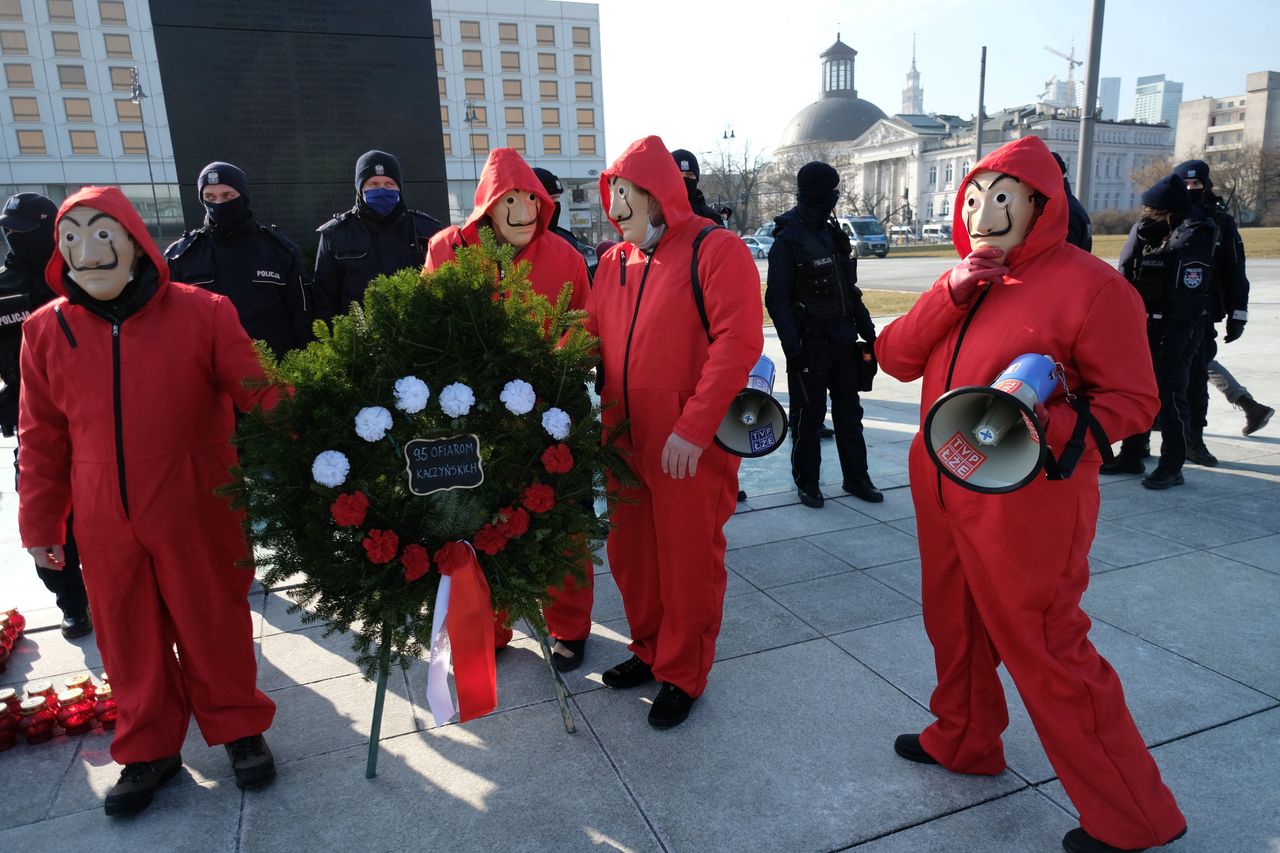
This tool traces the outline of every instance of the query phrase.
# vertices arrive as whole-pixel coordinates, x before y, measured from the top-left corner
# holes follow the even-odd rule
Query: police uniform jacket
[[[1218,239],[1213,258],[1213,287],[1209,299],[1210,319],[1215,322],[1223,320],[1245,322],[1247,318],[1250,284],[1246,274],[1246,262],[1244,245],[1234,218],[1221,206],[1215,204],[1206,212],[1218,227]]]
[[[1142,222],[1135,223],[1121,254],[1119,268],[1129,282],[1135,286],[1143,300],[1149,319],[1163,321],[1167,331],[1189,330],[1205,321],[1213,275],[1213,254],[1217,239],[1217,226],[1196,207],[1193,212],[1176,224],[1166,235],[1150,236],[1143,233]]]
[[[246,221],[229,229],[209,225],[187,232],[164,252],[173,279],[227,296],[236,308],[241,324],[251,339],[265,341],[278,359],[291,349],[303,347],[311,338],[312,304],[302,277],[302,265],[298,247],[275,227],[260,225],[251,217]]]
[[[0,432],[10,437],[16,429],[18,417],[18,396],[20,385],[20,369],[19,360],[22,338],[22,324],[30,313],[56,296],[45,283],[43,269],[29,267],[11,252],[0,269],[0,380],[5,384],[0,393]]]

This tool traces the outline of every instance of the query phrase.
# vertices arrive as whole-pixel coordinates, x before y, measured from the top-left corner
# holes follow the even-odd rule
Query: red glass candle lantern
[[[115,727],[118,716],[118,708],[111,686],[105,682],[97,688],[94,712],[95,717],[103,729],[109,730]]]
[[[81,689],[84,693],[85,697],[91,701],[95,698],[96,688],[89,673],[85,672],[68,677],[64,680],[66,690]]]
[[[44,696],[37,696],[24,701],[21,706],[22,717],[19,722],[19,729],[30,744],[37,744],[50,740],[57,720],[56,712],[48,707]]]
[[[7,704],[0,704],[0,751],[7,750],[15,744],[19,726],[19,714],[11,709]]]
[[[0,643],[7,649],[11,650],[16,643],[20,635],[18,628],[13,623],[10,617],[4,613],[0,613]]]
[[[16,690],[12,688],[4,688],[0,690],[0,704],[6,705],[12,713],[16,719],[20,714],[20,707],[21,699],[18,695]]]
[[[58,706],[57,693],[51,681],[38,681],[29,683],[26,688],[26,692],[28,699],[39,697],[44,697],[47,707],[56,712]]]
[[[6,610],[0,610],[0,614],[8,616],[11,624],[16,628],[19,636],[25,633],[27,622],[26,618],[15,608],[11,608]]]
[[[77,735],[86,732],[94,720],[94,702],[86,697],[83,690],[78,687],[64,691],[58,695],[60,706],[57,712],[57,720],[68,735]]]

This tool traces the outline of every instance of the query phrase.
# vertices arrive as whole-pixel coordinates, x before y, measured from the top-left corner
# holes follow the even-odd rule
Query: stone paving
[[[668,732],[656,732],[644,722],[652,688],[618,692],[602,688],[599,672],[626,657],[627,629],[616,587],[602,566],[587,663],[567,679],[578,733],[566,735],[536,643],[523,635],[498,657],[500,708],[471,724],[433,728],[424,701],[425,663],[391,677],[378,778],[363,778],[374,688],[358,674],[348,639],[291,615],[287,588],[251,592],[261,683],[280,707],[269,737],[281,772],[274,786],[256,793],[237,790],[222,749],[208,749],[193,728],[183,755],[186,767],[143,815],[118,821],[102,816],[101,797],[117,776],[102,731],[0,753],[0,850],[36,849],[69,843],[103,849],[214,851],[359,850],[911,851],[1055,851],[1076,819],[1009,681],[1008,770],[993,778],[962,777],[902,761],[891,751],[894,735],[926,726],[934,672],[921,618],[919,564],[904,455],[917,421],[918,384],[902,385],[882,377],[865,400],[873,479],[887,490],[885,504],[871,506],[845,495],[816,512],[794,501],[783,455],[743,466],[749,499],[727,526],[730,577],[716,665],[688,723]],[[1095,643],[1120,673],[1135,718],[1190,822],[1190,833],[1170,851],[1280,852],[1280,421],[1250,439],[1239,436],[1243,416],[1214,394],[1207,442],[1223,461],[1216,470],[1187,466],[1187,486],[1160,493],[1140,489],[1136,476],[1104,480],[1102,520],[1091,556],[1094,579],[1085,599]],[[0,687],[102,667],[91,637],[67,643],[56,630],[57,613],[16,542],[16,497],[6,488],[0,496],[0,596],[22,607],[33,623],[0,679]],[[1251,321],[1244,339],[1221,351],[1224,362],[1266,403],[1280,401],[1280,262],[1254,262]],[[839,484],[838,468],[828,466],[824,479]]]

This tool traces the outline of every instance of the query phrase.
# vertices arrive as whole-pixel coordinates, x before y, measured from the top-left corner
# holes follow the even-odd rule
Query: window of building
[[[4,31],[0,33],[0,51],[7,55],[27,55],[29,50],[25,32],[21,31]]]
[[[110,26],[127,26],[127,19],[125,5],[121,0],[99,0],[98,4],[101,23]]]
[[[16,133],[20,154],[35,155],[43,155],[47,153],[43,130],[17,130]]]
[[[540,110],[541,123],[543,127],[560,127],[560,113],[558,108],[547,108],[545,107]]]
[[[122,144],[123,152],[126,156],[139,156],[147,154],[147,142],[145,133],[142,131],[121,131],[120,136]]]
[[[48,0],[47,5],[49,18],[50,22],[69,23],[76,23],[75,9],[73,0]]]
[[[442,25],[440,19],[433,19],[433,37],[435,41],[440,41],[442,38]]]
[[[463,69],[469,71],[483,71],[483,65],[482,52],[479,50],[462,50],[463,60]]]
[[[34,88],[34,83],[31,65],[23,64],[5,64],[6,85],[10,88]]]
[[[936,165],[930,165],[928,180],[930,186],[936,186],[938,171]]]
[[[538,53],[538,70],[542,73],[556,73],[557,68],[556,57],[555,53]]]
[[[550,25],[537,25],[535,29],[536,37],[536,42],[538,46],[553,46],[556,44],[554,27]]]
[[[503,72],[511,71],[520,72],[520,56],[519,52],[513,51],[501,51],[500,58],[501,68]]]
[[[63,101],[66,118],[68,122],[75,122],[84,123],[93,121],[91,103],[89,99],[85,98],[64,98]]]
[[[935,209],[933,201],[929,201],[927,205],[926,214],[926,219],[934,219],[934,211]]]
[[[438,96],[443,99],[447,97],[447,85],[446,78],[442,77],[438,77]]]
[[[79,36],[76,32],[53,32],[52,37],[53,48],[55,56],[81,56]]]
[[[545,134],[543,137],[543,152],[548,155],[555,154],[557,155],[562,153],[561,138],[560,134]]]
[[[505,100],[522,100],[522,80],[515,80],[507,79],[503,81],[503,96]]]
[[[591,48],[591,30],[587,27],[572,27],[572,41],[574,47],[587,48]]]
[[[953,162],[948,162],[945,167],[945,182],[949,184],[953,181],[954,175],[954,166]]]
[[[506,135],[506,142],[507,146],[515,150],[519,153],[523,155],[526,149],[526,137],[524,133],[514,133]]]
[[[577,101],[593,101],[593,84],[590,82],[575,82],[575,96]]]
[[[460,21],[459,26],[460,38],[462,42],[473,43],[477,43],[481,41],[480,23],[476,21]]]
[[[592,72],[592,56],[584,54],[575,54],[573,60],[575,74],[584,75],[590,75]]]
[[[63,89],[72,89],[83,90],[87,89],[86,71],[83,66],[69,65],[58,65],[59,86]]]
[[[115,104],[118,122],[125,124],[142,124],[143,120],[140,104],[124,99],[115,100]]]
[[[21,0],[0,0],[0,20],[4,20],[19,21],[23,20]],[[43,154],[43,141],[41,144]]]
[[[443,104],[440,108],[440,122],[442,127],[447,127],[449,124],[449,107]]]
[[[943,199],[941,207],[941,216],[946,217],[950,215],[950,201],[947,199]]]
[[[447,155],[452,155],[453,152],[452,147],[452,138],[450,133],[444,133],[442,137],[443,152]]]
[[[523,107],[511,107],[509,106],[504,108],[504,122],[507,127],[524,127],[524,112]]]
[[[109,71],[112,91],[132,91],[132,80],[131,69],[127,67],[111,67]]]
[[[966,159],[963,164],[962,169],[961,178],[967,176],[971,169],[971,165],[970,161]]]
[[[11,97],[10,102],[14,121],[40,121],[39,102],[35,97]]]
[[[104,40],[106,52],[108,58],[133,58],[132,50],[130,40],[128,35],[118,34],[104,34]]]
[[[95,155],[99,153],[97,141],[96,132],[91,130],[70,130],[69,135],[73,155]]]
[[[594,110],[589,108],[578,108],[576,111],[576,117],[577,127],[582,128],[595,128],[594,115]]]
[[[545,101],[548,100],[554,101],[558,100],[558,85],[556,81],[540,81],[539,85],[540,93],[540,99]]]
[[[487,108],[482,106],[476,106],[472,105],[470,113],[469,124],[474,127],[488,127]]]
[[[578,152],[582,155],[592,155],[596,154],[596,137],[593,135],[578,135]]]
[[[489,151],[489,135],[486,133],[471,133],[469,138],[471,153],[479,155],[487,155]]]
[[[485,82],[483,78],[466,78],[464,81],[464,92],[466,97],[471,98],[485,98]]]
[[[499,33],[499,42],[502,44],[519,44],[518,33],[518,25],[515,23],[499,23],[498,27]]]
[[[444,53],[443,48],[435,48],[435,61],[438,72],[445,70]]]

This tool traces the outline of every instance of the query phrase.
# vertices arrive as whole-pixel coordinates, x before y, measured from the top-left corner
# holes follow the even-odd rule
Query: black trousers
[[[1208,364],[1216,358],[1217,350],[1217,331],[1213,323],[1206,320],[1204,326],[1196,356],[1192,359],[1187,393],[1190,418],[1189,425],[1189,435],[1194,442],[1203,442],[1203,429],[1207,426],[1207,411],[1209,402],[1208,381]]]
[[[1157,381],[1161,405],[1155,424],[1160,430],[1162,442],[1158,468],[1173,472],[1180,471],[1185,462],[1188,443],[1191,432],[1191,415],[1188,403],[1188,388],[1193,364],[1199,356],[1203,326],[1199,324],[1189,327],[1171,327],[1162,319],[1148,319],[1147,330],[1155,377]],[[1142,459],[1149,438],[1149,430],[1123,440],[1121,452],[1126,458]]]
[[[80,614],[88,608],[88,601],[83,579],[77,545],[73,533],[73,514],[67,518],[66,539],[64,546],[64,568],[60,571],[36,567],[36,572],[46,588],[55,595],[57,607],[65,614]],[[15,486],[18,480],[18,461],[19,449],[15,447]]]
[[[845,481],[867,473],[867,453],[862,424],[863,409],[860,404],[858,371],[860,358],[856,343],[840,344],[822,338],[806,339],[803,344],[803,364],[788,363],[788,378],[790,393],[790,422],[792,430],[792,475],[797,486],[808,491],[817,490],[820,476],[821,452],[818,432],[825,419],[829,391],[836,445]]]

